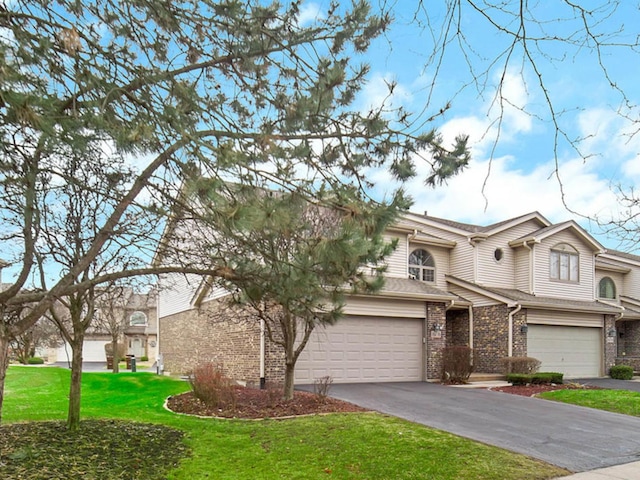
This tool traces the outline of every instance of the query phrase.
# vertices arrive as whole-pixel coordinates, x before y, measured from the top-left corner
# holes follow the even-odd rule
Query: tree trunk
[[[81,338],[76,338],[72,345],[71,383],[70,384],[69,403],[67,423],[68,430],[73,431],[78,430],[80,419],[81,397],[82,363],[83,343],[84,336],[82,334]]]
[[[285,368],[285,376],[284,385],[283,400],[292,400],[294,395],[294,383],[295,363],[286,361]]]
[[[0,335],[0,424],[2,417],[2,411],[4,396],[4,390],[6,374],[8,368],[9,362],[8,352],[9,344],[9,340],[8,336],[4,335]]]
[[[118,341],[117,337],[113,337],[115,338],[112,338],[112,355],[113,359],[112,372],[115,373],[119,373],[119,361],[120,361],[118,349]]]

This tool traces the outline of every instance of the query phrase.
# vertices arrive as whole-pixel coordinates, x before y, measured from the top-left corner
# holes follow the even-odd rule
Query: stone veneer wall
[[[603,349],[604,353],[604,373],[608,375],[610,367],[616,365],[617,347],[617,334],[613,337],[608,337],[608,332],[615,329],[616,325],[615,321],[616,315],[604,315],[604,326],[603,337],[604,345]]]
[[[446,312],[446,327],[447,325],[446,336],[447,346],[469,346],[469,314],[468,310],[451,310]]]
[[[513,328],[512,337],[513,341],[512,346],[512,356],[517,357],[522,357],[527,356],[527,333],[522,333],[522,327],[527,325],[527,321],[526,310],[523,309],[513,316]],[[508,322],[508,317],[506,321]]]
[[[618,333],[617,337],[618,347],[618,357],[640,357],[640,321],[618,321],[616,327]]]
[[[506,305],[493,305],[495,306],[474,307],[473,311],[474,319],[474,357],[475,371],[483,373],[502,373],[503,370],[500,363],[500,359],[508,356],[508,309]]]
[[[255,386],[260,385],[260,323],[254,319],[245,319],[231,318],[227,315],[221,316],[219,312],[219,302],[213,301],[205,304],[199,309],[194,309],[159,319],[160,341],[160,352],[163,356],[164,369],[167,373],[184,375],[199,364],[211,362],[221,364],[226,375],[238,381]]]
[[[427,303],[426,328],[426,379],[440,379],[442,374],[442,350],[447,344],[446,311],[444,303]],[[444,328],[439,332],[434,330],[435,324]]]

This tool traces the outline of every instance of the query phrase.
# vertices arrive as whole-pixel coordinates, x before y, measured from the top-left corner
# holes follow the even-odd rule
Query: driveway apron
[[[640,418],[617,414],[544,400],[490,391],[485,389],[459,388],[427,383],[379,383],[375,384],[333,384],[330,392],[331,396],[374,410],[530,456],[567,469],[575,473],[640,460]]]

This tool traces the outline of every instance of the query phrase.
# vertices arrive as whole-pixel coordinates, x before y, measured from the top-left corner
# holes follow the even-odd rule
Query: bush
[[[141,356],[140,360],[141,362],[145,362],[149,361],[149,360],[148,356]]]
[[[532,374],[537,372],[541,364],[541,363],[538,359],[531,357],[506,357],[499,360],[505,374]]]
[[[235,390],[232,380],[223,374],[222,366],[211,363],[208,363],[197,366],[189,376],[189,381],[193,392],[196,397],[208,406],[221,409],[228,408],[234,409],[236,403]]]
[[[321,403],[325,402],[332,384],[333,380],[331,376],[324,376],[314,380],[313,385],[314,393],[318,398]]]
[[[633,367],[626,365],[616,365],[611,367],[609,373],[612,379],[631,380],[633,377]]]
[[[445,347],[442,351],[442,373],[441,378],[444,383],[462,384],[466,383],[473,371],[472,356],[473,352],[471,348],[464,346],[454,346],[450,347]]]
[[[540,372],[532,375],[531,382],[533,384],[563,384],[563,373],[555,372]]]
[[[37,365],[44,364],[44,360],[42,358],[38,357],[30,357],[29,359],[28,357],[27,363],[31,365]]]
[[[508,374],[506,378],[508,382],[512,384],[513,385],[526,385],[530,383],[531,383],[531,376],[530,374],[526,374],[512,373],[513,374]]]
[[[507,375],[507,381],[514,385],[541,384],[563,384],[563,374],[558,372],[538,372],[540,373],[528,374],[517,374],[515,373]]]

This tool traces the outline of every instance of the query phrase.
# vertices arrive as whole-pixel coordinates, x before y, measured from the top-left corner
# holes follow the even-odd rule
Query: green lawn
[[[352,479],[545,479],[565,475],[566,471],[529,458],[395,418],[372,413],[317,416],[286,420],[270,420],[254,421],[202,419],[173,414],[162,407],[166,396],[189,389],[185,382],[148,373],[88,373],[83,375],[82,419],[103,418],[160,424],[185,432],[184,440],[190,452],[167,476],[171,479],[308,479],[329,478]],[[11,366],[8,373],[3,422],[65,419],[69,370],[56,368]],[[23,476],[22,478],[47,478]]]
[[[623,390],[582,390],[578,389],[574,390],[567,389],[542,393],[539,397],[543,398],[587,407],[594,408],[627,415],[640,416],[640,393]]]

